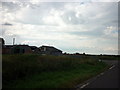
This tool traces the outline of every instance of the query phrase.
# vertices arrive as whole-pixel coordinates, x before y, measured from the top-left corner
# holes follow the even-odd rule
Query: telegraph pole
[[[13,46],[15,43],[15,38],[13,38]]]

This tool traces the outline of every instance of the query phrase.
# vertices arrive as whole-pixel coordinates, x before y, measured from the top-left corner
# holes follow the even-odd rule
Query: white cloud
[[[44,24],[51,25],[65,26],[65,24],[62,19],[61,16],[62,14],[63,16],[63,12],[62,11],[58,11],[54,9],[51,9],[49,13],[51,15],[47,15],[43,16],[43,20],[42,18]]]
[[[26,41],[24,41],[20,44],[25,44],[29,45],[31,43],[36,43],[36,41],[24,40]]]
[[[90,0],[93,2],[119,2],[119,0]]]
[[[115,38],[117,39],[118,37],[118,31],[117,27],[109,26],[104,30],[104,33],[105,35],[110,37]]]

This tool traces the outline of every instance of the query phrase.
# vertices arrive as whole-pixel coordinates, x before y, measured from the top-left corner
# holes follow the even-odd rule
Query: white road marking
[[[115,66],[114,64],[113,66],[108,69],[111,69],[115,67]]]
[[[83,88],[89,84],[90,83],[87,83],[83,85],[79,88]]]

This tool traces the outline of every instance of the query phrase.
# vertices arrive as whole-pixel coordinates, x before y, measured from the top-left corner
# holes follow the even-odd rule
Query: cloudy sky
[[[5,2],[1,1],[0,4],[0,22],[0,33],[0,37],[2,37],[5,39],[5,43],[11,45],[12,43],[12,39],[16,37],[16,41],[15,44],[27,44],[39,47],[42,45],[46,45],[55,46],[55,47],[60,49],[64,52],[73,53],[77,52],[81,53],[96,54],[118,54],[118,30],[117,25],[118,27],[118,5],[117,0],[113,2],[110,2],[110,0],[104,0],[104,2],[100,2],[100,0],[84,0],[84,2],[51,2],[45,1],[47,2],[29,1],[27,0],[23,2],[22,2],[14,0],[13,1]]]

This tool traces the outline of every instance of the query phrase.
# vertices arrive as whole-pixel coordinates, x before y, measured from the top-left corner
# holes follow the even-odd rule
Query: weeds
[[[49,72],[49,74],[55,72],[69,72],[69,71],[73,73],[75,73],[71,71],[78,70],[74,72],[80,72],[80,70],[84,72],[84,70],[89,71],[91,67],[92,68],[98,65],[98,61],[92,58],[92,59],[88,57],[82,58],[77,58],[62,56],[50,56],[34,55],[26,55],[20,54],[22,55],[3,55],[2,60],[2,64],[3,68],[2,72],[3,80],[3,87],[5,87],[10,83],[15,81],[18,80],[38,74],[44,73],[45,71],[45,73]],[[94,70],[96,70],[95,68]]]

